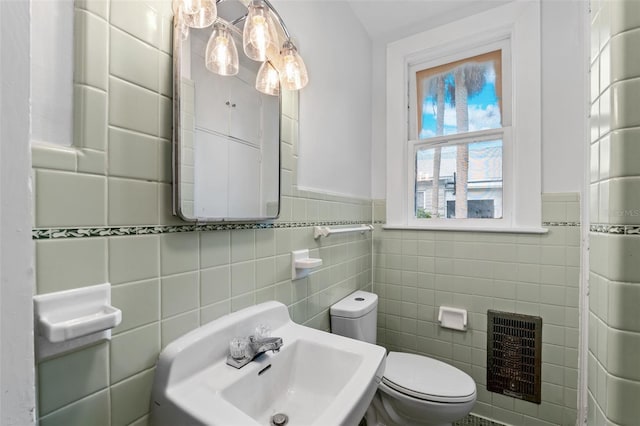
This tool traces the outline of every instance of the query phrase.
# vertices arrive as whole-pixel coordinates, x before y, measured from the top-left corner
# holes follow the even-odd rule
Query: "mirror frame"
[[[282,127],[282,87],[278,99],[278,134],[277,138],[278,150],[277,175],[277,211],[274,216],[254,217],[200,217],[196,215],[192,217],[186,216],[182,210],[180,185],[183,172],[181,164],[182,157],[181,142],[182,122],[181,118],[182,50],[182,37],[180,14],[175,14],[173,18],[173,97],[172,101],[173,105],[172,154],[172,198],[173,214],[184,221],[200,224],[204,223],[239,222],[259,222],[275,220],[279,217],[282,203],[281,198],[282,194],[281,187],[282,147],[281,141]],[[230,31],[242,34],[236,26],[230,25]],[[245,54],[239,49],[238,54]]]

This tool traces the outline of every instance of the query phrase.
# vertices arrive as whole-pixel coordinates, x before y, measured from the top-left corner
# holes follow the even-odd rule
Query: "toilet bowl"
[[[398,352],[388,352],[384,376],[366,416],[368,426],[381,425],[425,426],[448,425],[466,416],[472,409],[476,399],[476,385],[472,378],[462,371],[446,363],[422,355]],[[357,290],[331,307],[331,325],[333,333],[376,344],[377,305],[377,294]]]

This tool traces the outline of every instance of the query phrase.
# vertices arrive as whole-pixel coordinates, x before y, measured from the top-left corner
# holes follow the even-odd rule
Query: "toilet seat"
[[[394,352],[390,352],[387,357],[384,375],[382,382],[390,388],[405,395],[428,401],[444,403],[464,403],[476,399],[476,386],[472,378],[462,371],[450,365],[431,358],[414,354]]]

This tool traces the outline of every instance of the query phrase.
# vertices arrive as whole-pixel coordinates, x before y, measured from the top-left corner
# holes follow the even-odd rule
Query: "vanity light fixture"
[[[263,0],[252,0],[248,7],[248,13],[245,22],[243,32],[243,49],[246,55],[251,59],[256,61],[263,62],[267,60],[268,56],[273,57],[277,52],[277,33],[269,9]]]
[[[308,82],[308,76],[306,67],[294,44],[293,44],[289,38],[283,45],[281,53],[281,59],[282,63],[280,72],[281,76],[281,82],[285,89],[290,90],[298,90],[305,87]]]
[[[174,13],[179,13],[183,19],[182,36],[186,40],[189,27],[198,28],[205,28],[216,22],[207,46],[205,60],[207,69],[221,75],[234,75],[238,73],[238,54],[230,31],[227,25],[235,25],[244,21],[243,38],[243,51],[250,59],[262,62],[256,81],[256,89],[263,93],[276,96],[280,94],[280,85],[289,90],[300,90],[308,84],[308,76],[305,64],[300,55],[282,18],[268,0],[250,0],[247,14],[229,23],[217,16],[216,2],[221,0],[174,0]],[[278,28],[274,22],[274,16],[286,39],[279,52],[277,46],[279,42]]]
[[[216,22],[212,33],[206,46],[205,63],[207,69],[219,75],[227,76],[236,75],[239,70],[238,52],[232,36],[229,30],[225,24],[221,22]]]
[[[276,96],[280,95],[280,89],[279,74],[275,67],[271,63],[270,61],[265,61],[261,66],[257,74],[255,88],[259,91],[266,94]]]
[[[189,27],[196,28],[206,28],[213,24],[217,17],[217,9],[216,0],[178,0],[179,5],[178,6],[182,12],[185,24]]]

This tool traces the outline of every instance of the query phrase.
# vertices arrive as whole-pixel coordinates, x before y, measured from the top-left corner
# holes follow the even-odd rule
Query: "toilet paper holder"
[[[443,306],[439,306],[438,321],[442,327],[457,330],[464,331],[467,329],[468,317],[467,310],[458,308]]]

